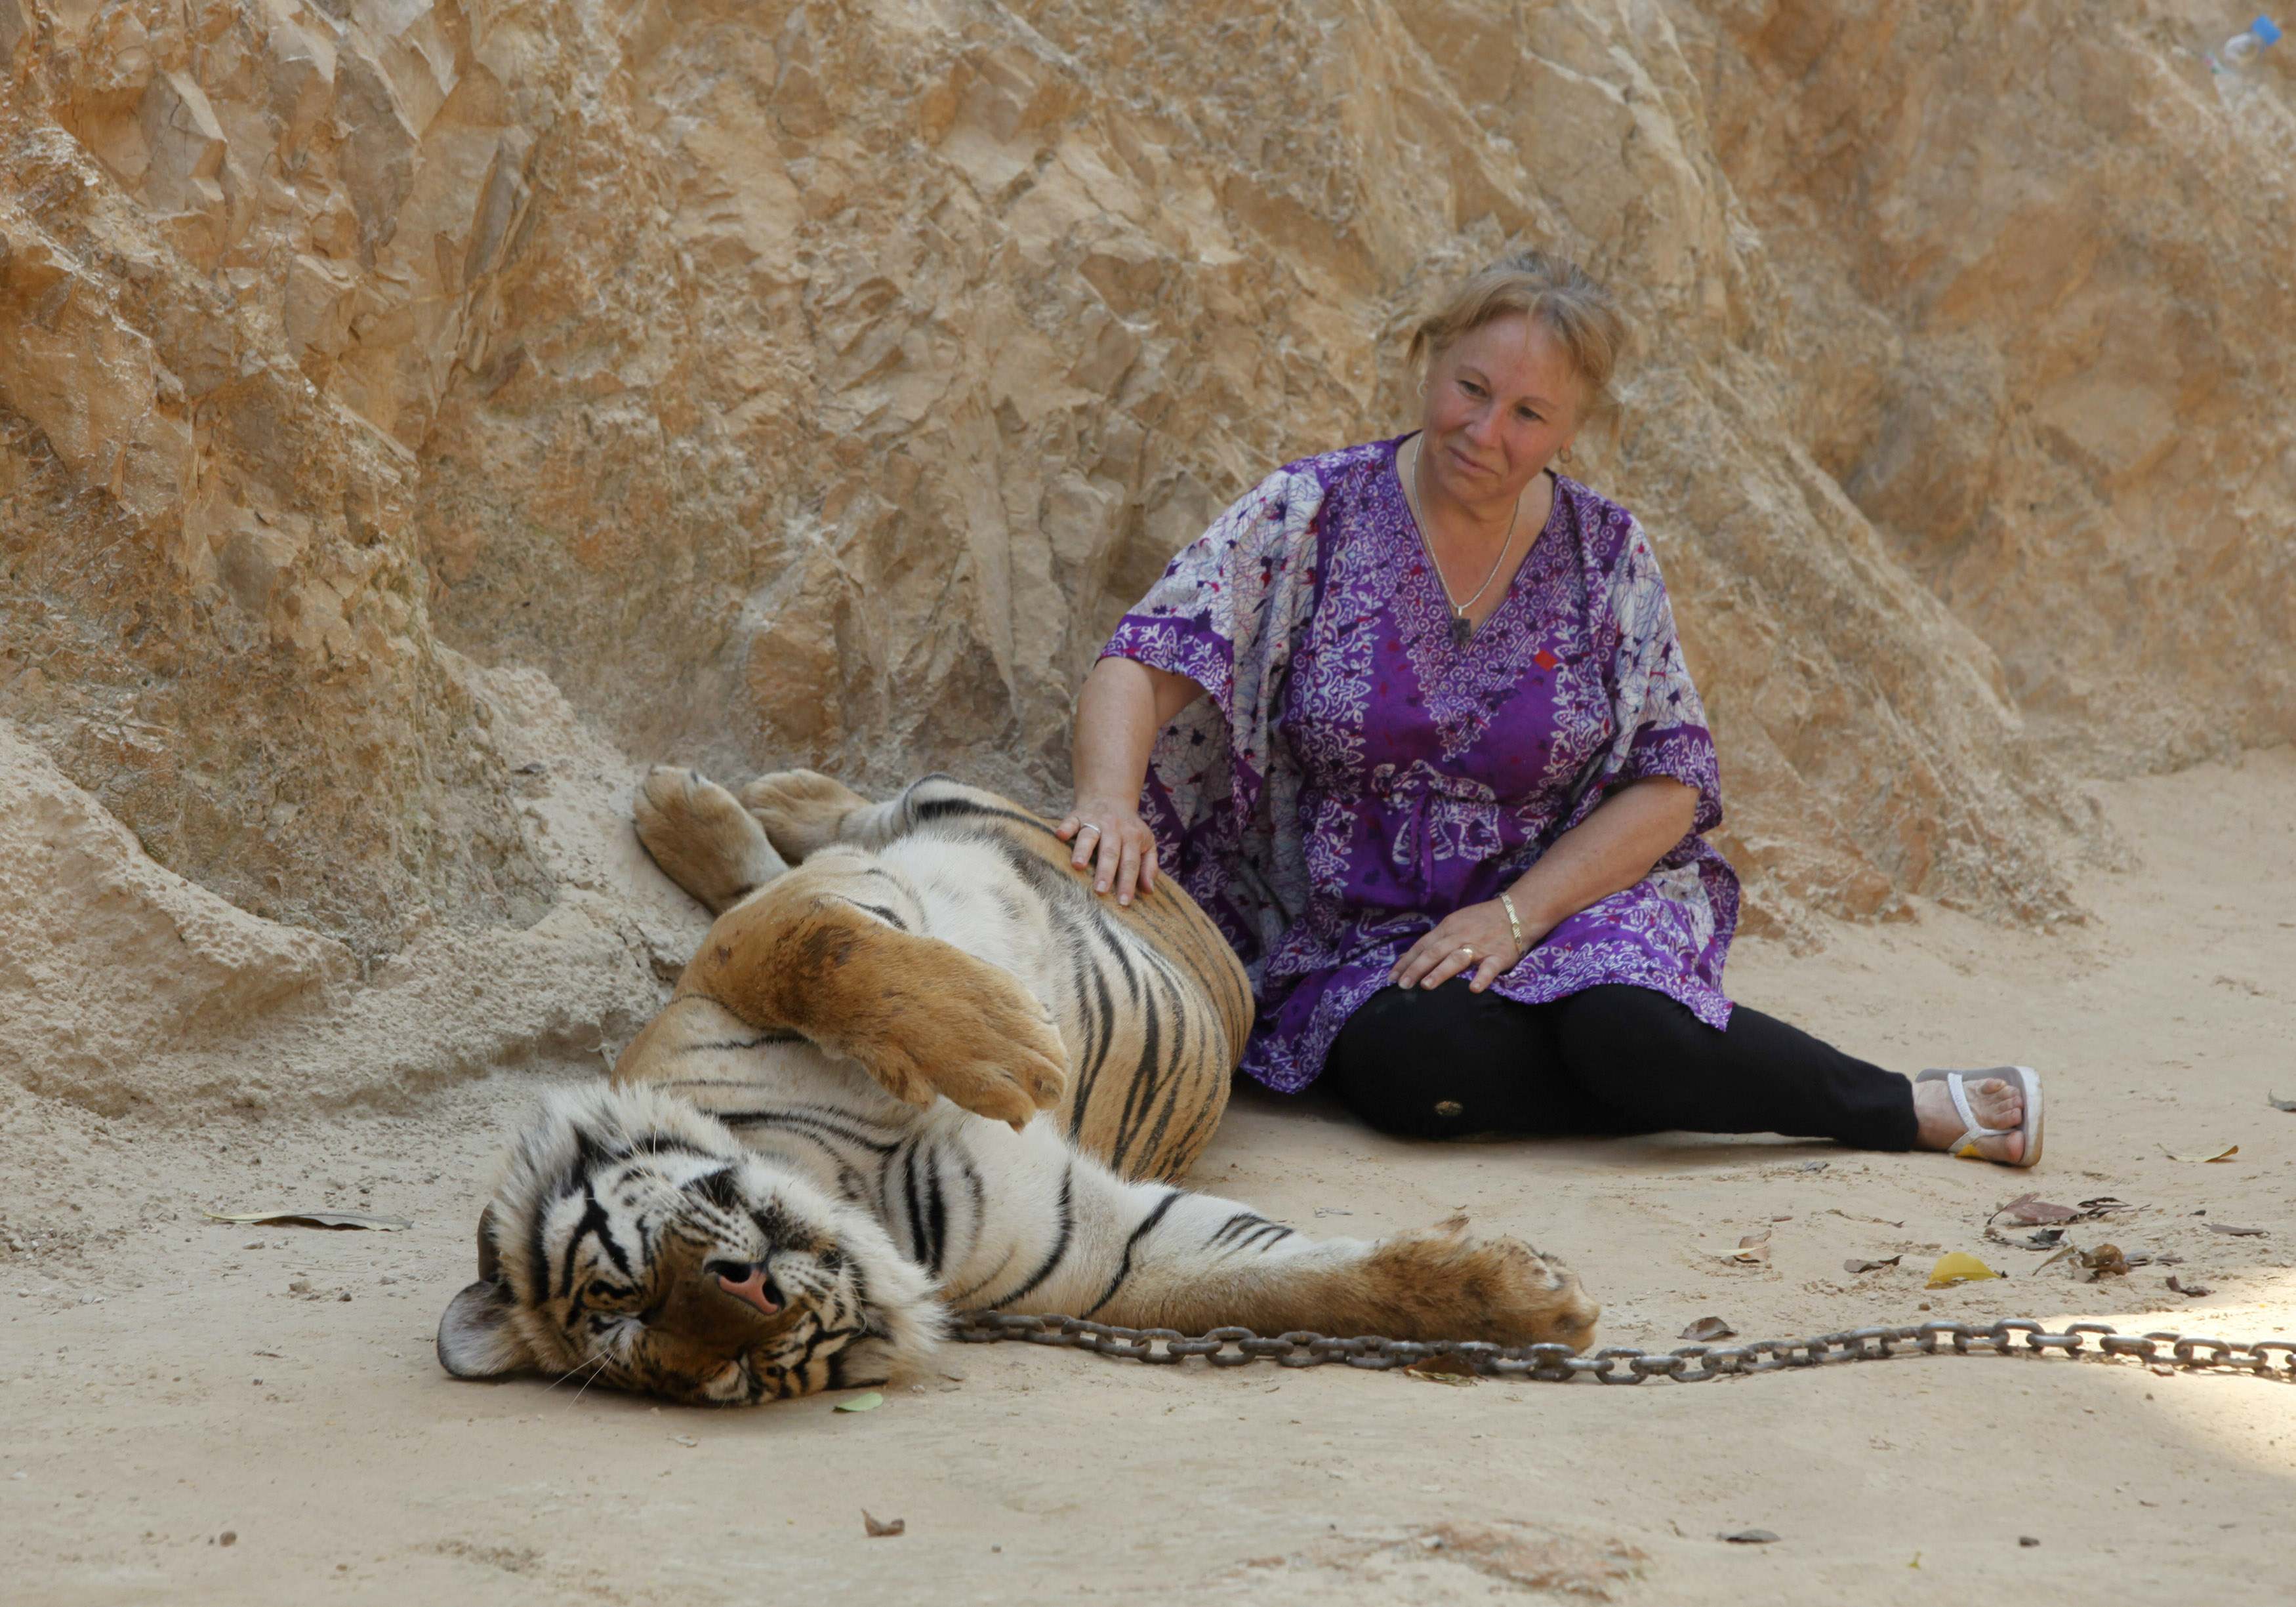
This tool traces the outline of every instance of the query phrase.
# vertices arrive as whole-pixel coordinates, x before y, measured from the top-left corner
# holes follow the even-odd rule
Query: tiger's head
[[[672,1096],[644,1088],[601,1088],[552,1096],[514,1147],[504,1179],[479,1223],[479,1276],[450,1302],[438,1332],[438,1357],[450,1375],[473,1380],[529,1372],[570,1376],[687,1403],[736,1406],[877,1382],[931,1352],[943,1321],[926,1274],[899,1253],[875,1218],[744,1147],[726,1126]]]

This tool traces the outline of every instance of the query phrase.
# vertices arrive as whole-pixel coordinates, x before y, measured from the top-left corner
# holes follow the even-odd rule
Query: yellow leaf
[[[1965,1252],[1950,1252],[1939,1258],[1933,1267],[1926,1286],[1932,1289],[1950,1286],[1965,1282],[1989,1279],[2005,1275],[1996,1272],[1977,1258]]]
[[[2216,1153],[2177,1154],[2169,1151],[2163,1145],[2162,1152],[2173,1160],[2192,1163],[2210,1163],[2228,1160],[2239,1152],[2239,1145],[2233,1144]]]

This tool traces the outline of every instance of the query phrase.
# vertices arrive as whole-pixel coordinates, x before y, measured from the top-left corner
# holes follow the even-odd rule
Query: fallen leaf
[[[1835,1208],[1826,1208],[1827,1212],[1848,1220],[1902,1228],[1905,1225],[1903,1220],[1892,1220],[1849,1213]]]
[[[2068,1243],[2049,1257],[2033,1269],[2035,1275],[2047,1267],[2079,1253],[2077,1246]]]
[[[878,1391],[871,1390],[836,1404],[832,1410],[839,1412],[854,1413],[872,1411],[882,1406],[885,1400],[883,1395]]]
[[[1896,1267],[1901,1263],[1902,1254],[1882,1259],[1851,1259],[1843,1262],[1844,1271],[1855,1275]]]
[[[2296,1100],[2284,1101],[2275,1094],[2267,1093],[2267,1102],[2272,1108],[2284,1112],[2296,1112]]]
[[[1758,1529],[1747,1529],[1736,1531],[1718,1533],[1718,1538],[1734,1544],[1767,1544],[1779,1542],[1780,1537],[1772,1531]]]
[[[2268,1236],[2268,1231],[2260,1227],[2244,1226],[2219,1222],[2210,1222],[2205,1225],[2210,1231],[2231,1236],[2248,1237]]]
[[[377,1231],[406,1231],[414,1226],[409,1220],[353,1212],[286,1210],[237,1213],[219,1213],[203,1210],[202,1214],[212,1220],[238,1225],[296,1226],[335,1229],[370,1229]]]
[[[2030,1234],[2013,1239],[1988,1225],[1984,1234],[1988,1241],[2013,1248],[2030,1250],[2054,1250],[2061,1245],[2066,1229],[2062,1226],[2038,1229]]]
[[[690,1448],[697,1447],[699,1442],[695,1438],[683,1434],[676,1434],[668,1437],[671,1442]]]
[[[897,1537],[905,1533],[906,1521],[902,1517],[881,1521],[863,1508],[862,1514],[865,1521],[865,1533],[867,1537]]]
[[[1726,1320],[1716,1316],[1708,1316],[1695,1320],[1681,1332],[1679,1338],[1698,1342],[1704,1342],[1734,1336],[1737,1332]]]
[[[1438,1357],[1406,1365],[1401,1371],[1406,1375],[1423,1382],[1457,1387],[1473,1387],[1478,1380],[1457,1357]]]
[[[2117,1212],[2135,1210],[2136,1207],[2110,1195],[2079,1201],[2079,1208],[2088,1216],[2099,1217]]]
[[[1966,1282],[1990,1279],[2002,1276],[1974,1256],[1964,1252],[1949,1252],[1939,1259],[1931,1271],[1926,1287],[1933,1289],[1956,1285]]]
[[[1988,1221],[2006,1220],[2009,1226],[2030,1227],[2076,1221],[2084,1214],[2079,1209],[2039,1200],[2036,1194],[2028,1193],[1997,1209]]]
[[[2213,1290],[2209,1286],[2180,1282],[2179,1277],[2172,1274],[2166,1280],[2166,1287],[2172,1291],[2192,1298],[2204,1297],[2211,1293]]]
[[[1738,1247],[1728,1259],[1737,1262],[1753,1265],[1767,1265],[1770,1258],[1769,1242],[1772,1230],[1766,1228],[1758,1233],[1745,1235],[1741,1238]]]
[[[2128,1263],[2123,1252],[2115,1244],[2104,1243],[2093,1250],[2079,1252],[2078,1263],[2091,1274],[2091,1281],[2105,1275],[2125,1275],[2128,1269]]]
[[[2211,1163],[2227,1160],[2238,1153],[2240,1145],[2234,1144],[2215,1153],[2177,1154],[2161,1146],[2161,1152],[2173,1160],[2190,1163]]]

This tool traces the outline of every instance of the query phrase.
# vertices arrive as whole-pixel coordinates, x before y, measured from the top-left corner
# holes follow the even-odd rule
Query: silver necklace
[[[1424,432],[1414,442],[1414,462],[1411,480],[1413,524],[1450,612],[1450,636],[1455,647],[1463,648],[1470,643],[1475,627],[1465,612],[1487,592],[1510,547],[1520,513],[1521,497],[1519,494],[1511,515],[1506,535],[1483,581],[1464,604],[1455,600],[1423,528],[1420,512],[1424,506],[1423,489],[1420,483]]]

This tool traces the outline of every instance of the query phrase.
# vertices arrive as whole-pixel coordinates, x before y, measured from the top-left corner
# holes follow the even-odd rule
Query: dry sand
[[[950,1348],[937,1375],[866,1415],[833,1413],[833,1398],[726,1415],[534,1383],[454,1384],[430,1356],[437,1313],[472,1267],[471,1231],[494,1152],[546,1078],[597,1074],[574,1062],[463,1083],[396,1116],[355,1109],[220,1121],[194,1133],[91,1115],[0,1087],[0,1593],[12,1602],[757,1602],[822,1587],[862,1601],[1000,1601],[1053,1593],[1125,1600],[1478,1602],[1552,1590],[1622,1601],[1945,1602],[1981,1591],[2037,1600],[2284,1602],[2295,1553],[2284,1529],[2296,1480],[2296,1389],[2239,1377],[2161,1377],[2131,1365],[1921,1358],[1692,1386],[1434,1385],[1353,1371],[1154,1369],[1011,1346]],[[1439,1148],[1385,1143],[1320,1107],[1240,1098],[1199,1179],[1306,1224],[1364,1234],[1431,1222],[1457,1209],[1568,1258],[1606,1306],[1607,1342],[1658,1346],[1709,1313],[1757,1338],[1936,1316],[2076,1316],[2243,1338],[2296,1332],[2296,1117],[2270,1110],[2267,1092],[2296,1096],[2288,1032],[2296,1005],[2296,752],[2095,790],[2142,863],[2080,885],[2095,920],[2047,935],[2005,931],[1924,906],[1910,924],[1832,928],[1816,955],[1749,941],[1732,963],[1734,991],[1891,1065],[2037,1062],[2052,1095],[2048,1159],[2036,1173],[1783,1141],[1679,1137]],[[2029,1186],[2065,1202],[2111,1193],[2142,1208],[2108,1230],[2124,1250],[2184,1258],[2087,1286],[1980,1237],[1988,1210]],[[199,1210],[289,1203],[365,1208],[414,1219],[396,1235],[221,1226]],[[1925,1267],[1944,1249],[1980,1251],[2013,1278],[1925,1295]],[[1734,1267],[1723,1252],[1768,1225],[1774,1265]],[[1904,1254],[1898,1269],[1853,1278],[1843,1259]],[[1724,1545],[1716,1533],[1756,1525],[1782,1537],[1769,1546]],[[2169,1271],[2216,1291],[2190,1300],[2164,1288]],[[865,1539],[863,1507],[907,1533]],[[2218,1221],[2267,1228],[2263,1238],[2213,1234]],[[2226,1163],[2169,1160],[2234,1144]]]

